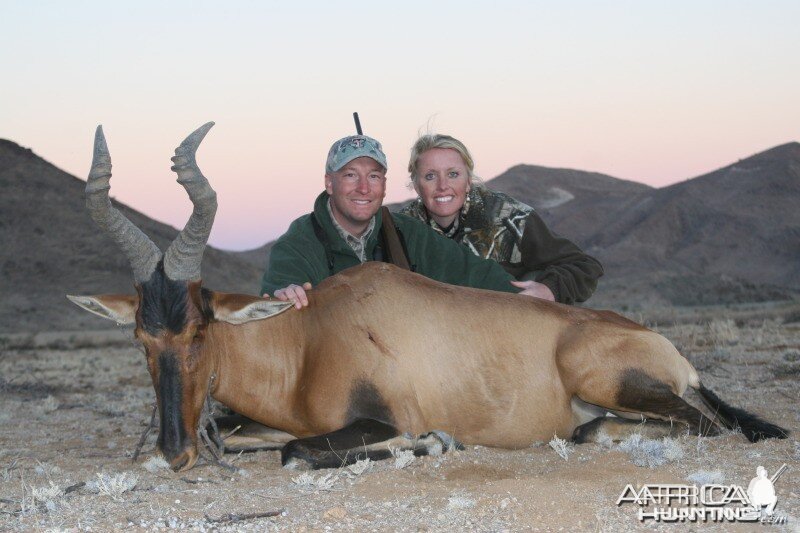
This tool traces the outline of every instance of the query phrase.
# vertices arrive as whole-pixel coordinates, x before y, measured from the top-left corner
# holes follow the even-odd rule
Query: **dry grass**
[[[555,434],[548,444],[563,460],[567,461],[571,452],[572,452],[574,448],[574,444],[558,437]]]
[[[55,511],[58,507],[64,495],[64,491],[51,480],[48,485],[41,487],[35,487],[30,490],[32,505],[42,504],[48,511]]]
[[[390,448],[391,453],[395,460],[394,463],[394,467],[397,469],[401,469],[405,468],[410,465],[415,461],[415,457],[412,450],[402,450],[398,448]]]
[[[344,489],[340,485],[347,480],[351,483],[371,469],[373,464],[371,460],[367,458],[356,462],[348,466],[344,466],[338,469],[331,469],[318,474],[314,474],[310,472],[304,472],[290,479],[295,486],[305,492],[313,493],[326,492]]]
[[[101,473],[96,473],[96,479],[92,479],[86,482],[86,487],[89,491],[109,498],[115,501],[122,501],[122,495],[133,490],[138,481],[138,477],[132,474],[125,472],[111,474]]]
[[[733,319],[728,318],[726,319],[715,319],[708,323],[707,330],[708,332],[707,337],[713,346],[731,346],[739,343],[741,335],[739,329]]]
[[[308,472],[304,472],[297,476],[292,478],[292,482],[298,487],[303,490],[312,492],[327,491],[331,491],[340,479],[339,471],[331,470],[326,473],[315,475]]]
[[[648,439],[643,437],[639,434],[632,434],[618,445],[619,449],[626,452],[630,455],[631,461],[637,466],[651,468],[669,463],[684,458],[684,452],[680,444],[676,439],[666,438],[659,440]]]

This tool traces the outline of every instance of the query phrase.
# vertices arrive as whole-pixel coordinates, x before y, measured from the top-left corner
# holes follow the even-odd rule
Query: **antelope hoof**
[[[415,449],[415,455],[424,455],[437,456],[452,450],[465,450],[464,445],[450,435],[443,431],[435,430],[431,432],[423,435],[419,439],[419,443],[425,446],[425,453],[418,453]]]
[[[589,422],[579,426],[575,429],[572,435],[572,441],[577,444],[582,444],[599,442],[606,439],[601,439],[600,430],[603,422],[603,418],[597,418]]]
[[[189,449],[184,452],[173,459],[170,463],[170,468],[176,472],[183,472],[192,468],[196,463],[198,459],[197,451],[193,449]]]
[[[315,469],[314,463],[309,460],[305,458],[297,457],[290,457],[283,463],[283,468],[290,470],[306,471]]]
[[[281,452],[281,458],[283,467],[287,469],[296,470],[314,470],[320,468],[321,460],[316,456],[319,452],[303,445],[299,440],[294,440],[285,445]]]

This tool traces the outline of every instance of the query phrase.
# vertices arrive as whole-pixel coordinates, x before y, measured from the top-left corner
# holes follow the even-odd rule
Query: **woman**
[[[591,296],[603,271],[599,262],[570,241],[551,232],[544,222],[532,208],[502,193],[490,191],[478,181],[473,172],[474,162],[466,147],[458,140],[447,135],[429,134],[419,138],[412,148],[408,170],[414,187],[419,197],[400,212],[426,222],[436,231],[469,247],[476,255],[496,260],[519,281],[515,283],[518,287],[531,289],[539,297],[567,304],[584,301]]]

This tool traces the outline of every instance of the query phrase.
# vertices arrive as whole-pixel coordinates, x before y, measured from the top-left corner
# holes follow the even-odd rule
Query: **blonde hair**
[[[412,183],[418,178],[417,173],[417,166],[420,156],[427,151],[436,148],[451,149],[456,151],[461,157],[468,171],[468,176],[471,183],[476,184],[480,183],[480,179],[474,174],[474,162],[471,155],[465,145],[457,139],[448,135],[438,134],[424,134],[419,137],[412,147],[410,157],[408,169]]]

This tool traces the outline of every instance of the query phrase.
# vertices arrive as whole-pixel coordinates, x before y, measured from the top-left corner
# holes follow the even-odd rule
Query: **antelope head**
[[[135,336],[144,346],[148,368],[155,390],[160,415],[159,448],[174,470],[190,469],[197,461],[197,427],[207,394],[213,391],[213,379],[217,372],[217,359],[212,351],[205,349],[205,339],[209,332],[209,325],[218,321],[239,324],[272,316],[291,307],[291,303],[265,300],[257,297],[214,292],[201,287],[201,261],[217,209],[216,194],[198,168],[195,158],[197,148],[214,123],[210,121],[189,135],[175,151],[173,170],[193,203],[193,211],[186,225],[163,254],[147,236],[112,205],[109,196],[111,172],[111,160],[101,125],[96,130],[93,160],[85,191],[87,208],[96,224],[109,234],[130,261],[137,295],[67,296],[71,301],[93,313],[121,324],[135,324]]]

